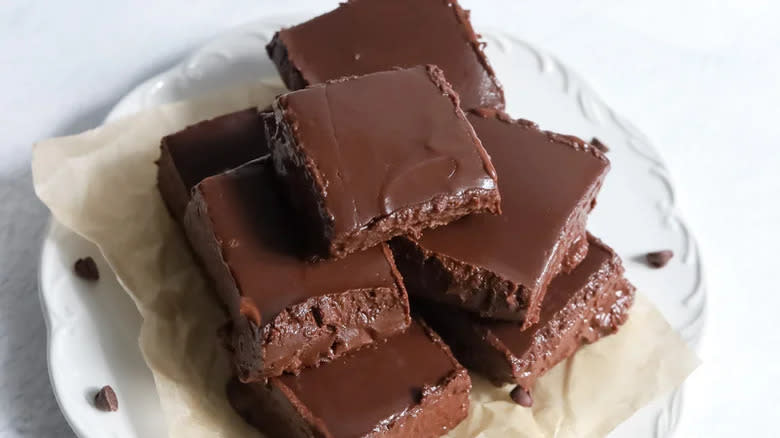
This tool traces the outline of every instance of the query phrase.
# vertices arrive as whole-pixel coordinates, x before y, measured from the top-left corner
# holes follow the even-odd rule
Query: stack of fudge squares
[[[230,318],[223,335],[237,375],[226,387],[230,403],[244,419],[271,437],[434,437],[447,433],[467,416],[471,383],[466,367],[498,384],[513,383],[512,399],[530,407],[535,380],[583,345],[615,332],[627,317],[635,289],[624,279],[621,261],[612,249],[588,232],[585,224],[610,165],[603,152],[576,137],[540,130],[534,123],[504,114],[503,92],[464,11],[452,0],[354,0],[310,21],[279,31],[266,48],[290,91],[277,97],[271,108],[243,110],[202,122],[162,138],[158,179],[160,191],[173,217],[180,223]]]

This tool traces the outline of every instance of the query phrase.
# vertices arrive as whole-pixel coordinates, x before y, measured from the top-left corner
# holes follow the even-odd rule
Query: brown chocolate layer
[[[335,10],[293,27],[279,31],[267,47],[268,55],[275,63],[287,87],[293,90],[350,75],[359,75],[424,64],[435,64],[442,68],[460,97],[463,108],[489,107],[504,108],[503,91],[482,49],[484,45],[473,31],[468,15],[454,0],[353,0],[342,4]]]
[[[457,362],[437,335],[421,324],[414,322],[406,332],[315,369],[306,369],[296,376],[287,375],[271,379],[266,383],[241,384],[235,380],[228,385],[228,399],[239,414],[270,437],[383,437],[414,437],[418,438],[439,437],[462,421],[467,414],[471,384],[468,374]]]
[[[419,241],[403,238],[394,240],[393,245],[399,266],[407,280],[422,282],[415,290],[425,298],[452,304],[487,317],[524,322],[526,328],[538,320],[540,304],[549,283],[564,267],[572,270],[587,252],[585,237],[585,222],[610,165],[603,154],[577,138],[541,131],[531,122],[511,119],[506,114],[491,109],[469,113],[468,118],[496,165],[502,194],[502,215],[470,215],[447,226],[425,232]]]
[[[269,124],[269,140],[275,164],[298,210],[306,220],[307,226],[318,239],[322,254],[338,257],[373,246],[403,233],[418,235],[423,228],[443,225],[466,214],[477,212],[498,212],[500,199],[496,185],[495,171],[489,158],[457,103],[457,98],[437,68],[432,66],[419,66],[411,69],[383,72],[321,84],[281,96],[274,104],[275,121]]]
[[[453,349],[456,355],[466,366],[483,374],[497,383],[515,382],[527,391],[531,390],[536,380],[555,365],[573,354],[582,344],[594,342],[604,336],[615,333],[628,317],[628,311],[633,302],[634,288],[622,275],[624,271],[620,260],[613,250],[594,237],[589,235],[589,251],[583,262],[571,273],[558,275],[551,283],[544,299],[539,322],[524,331],[518,323],[486,320],[456,309],[444,311],[439,304],[426,301],[419,306],[428,322],[432,324]]]
[[[204,178],[238,166],[268,153],[262,116],[255,108],[251,108],[221,116],[192,125],[179,132],[164,137],[161,142],[161,156],[158,162],[158,185],[163,198],[171,213],[177,220],[181,219],[190,197],[190,190]]]
[[[381,245],[336,261],[309,262],[304,259],[305,240],[298,230],[296,219],[279,193],[270,160],[265,157],[228,172],[207,178],[196,186],[185,216],[185,229],[192,245],[209,273],[234,322],[232,341],[240,378],[245,381],[279,375],[284,372],[297,373],[302,367],[319,365],[365,345],[401,332],[407,328],[410,320],[406,294],[388,248]]]

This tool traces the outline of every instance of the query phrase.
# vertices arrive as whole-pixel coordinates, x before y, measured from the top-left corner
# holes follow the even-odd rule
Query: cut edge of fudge
[[[456,0],[445,0],[444,3],[449,4],[454,15],[465,31],[466,37],[480,64],[486,71],[492,83],[495,98],[481,103],[492,107],[503,110],[505,106],[505,94],[502,85],[498,79],[493,68],[484,52],[485,42],[480,40],[481,36],[475,32],[470,20],[470,11],[463,9]],[[275,65],[280,76],[288,89],[297,90],[313,84],[307,80],[291,58],[284,40],[283,34],[295,27],[305,25],[309,20],[295,26],[277,31],[266,46],[266,53]],[[327,12],[321,15],[338,13],[338,8]]]
[[[291,90],[296,90],[304,88],[310,84],[304,78],[301,72],[298,68],[292,61],[289,56],[288,50],[280,35],[284,30],[275,32],[271,40],[266,46],[266,52],[268,56],[272,61],[276,67],[278,72],[286,87]]]
[[[282,175],[289,192],[296,194],[294,201],[306,229],[322,231],[312,231],[310,238],[315,256],[341,258],[351,253],[377,245],[399,235],[420,236],[423,229],[440,227],[471,213],[501,214],[501,198],[498,186],[491,189],[471,188],[457,194],[440,194],[426,202],[400,208],[388,214],[376,217],[363,227],[341,236],[334,236],[334,218],[325,204],[326,192],[326,183],[318,168],[317,163],[305,152],[296,139],[297,120],[287,121],[286,96],[282,95],[273,104],[275,118],[265,118],[267,136],[271,147],[277,174]],[[412,67],[424,67],[429,78],[442,94],[451,100],[455,113],[467,126],[475,148],[479,154],[486,173],[497,183],[498,177],[488,154],[459,106],[459,96],[446,79],[441,69],[433,65]],[[350,76],[311,86],[320,87],[361,78],[356,76]]]
[[[509,313],[511,317],[521,321],[525,320],[528,305],[524,298],[522,289],[515,291],[515,284],[488,270],[424,249],[408,236],[398,236],[390,242],[399,269],[402,273],[412,297],[421,297],[477,313],[484,317],[495,317],[502,312]]]
[[[633,303],[635,288],[623,275],[624,269],[618,255],[601,241],[589,234],[592,251],[605,251],[609,254],[588,277],[586,285],[575,291],[567,298],[564,306],[556,311],[549,319],[530,328],[524,334],[533,340],[530,348],[521,355],[516,354],[493,331],[497,324],[509,326],[510,322],[494,322],[482,320],[459,309],[443,310],[440,304],[428,300],[415,303],[423,316],[442,336],[449,344],[458,359],[467,367],[489,378],[494,384],[515,383],[529,395],[538,378],[560,362],[571,356],[583,345],[595,342],[601,338],[616,333],[629,316],[629,310]],[[518,336],[524,330],[517,325]]]
[[[482,317],[522,322],[525,329],[537,322],[542,301],[544,297],[543,293],[532,294],[532,290],[525,286],[506,279],[494,272],[423,248],[414,239],[404,236],[394,237],[390,243],[396,263],[403,274],[406,282],[419,285],[413,289],[412,296],[418,295],[478,314]],[[571,272],[585,257],[588,250],[587,238],[579,237],[569,237],[572,241],[568,252],[558,251],[557,256],[551,263],[562,266],[557,270],[551,270],[540,280],[544,291],[554,277],[563,272]],[[580,226],[575,226],[566,236],[578,236]]]
[[[419,325],[434,346],[444,352],[452,365],[452,370],[437,382],[423,382],[413,406],[407,406],[377,422],[373,428],[359,436],[368,437],[414,436],[420,438],[432,438],[441,436],[464,420],[468,414],[471,379],[466,369],[456,360],[447,344],[422,320],[415,319],[412,326]],[[335,437],[324,420],[318,417],[296,394],[294,389],[285,383],[283,378],[273,377],[264,382],[244,383],[235,378],[228,382],[226,389],[231,406],[245,421],[269,436],[302,437]],[[354,356],[378,354],[377,350],[383,349],[385,344],[377,344],[360,350],[339,360],[348,363]],[[330,381],[322,385],[328,390],[339,387],[339,382]],[[409,332],[397,336],[413,336],[415,326]],[[322,366],[340,366],[336,363]],[[373,370],[362,370],[368,374]],[[394,342],[392,338],[385,342]]]
[[[382,287],[353,289],[343,292],[311,297],[287,307],[267,323],[258,325],[255,318],[257,310],[249,301],[241,300],[240,318],[234,318],[229,333],[231,337],[228,346],[233,355],[236,368],[241,380],[245,382],[255,381],[285,373],[296,374],[305,368],[319,366],[369,345],[383,341],[404,331],[410,323],[408,298],[400,280],[396,278],[396,288]],[[285,352],[294,351],[292,358]],[[382,327],[393,327],[394,331],[387,330]]]
[[[243,381],[254,381],[285,373],[296,373],[305,367],[317,366],[366,345],[380,341],[406,329],[410,323],[409,303],[402,277],[396,267],[390,249],[383,243],[381,248],[394,280],[394,287],[359,288],[309,297],[302,301],[288,306],[269,321],[261,321],[260,311],[250,298],[243,296],[223,255],[223,247],[215,236],[207,205],[199,188],[209,177],[195,187],[184,218],[184,228],[191,245],[215,285],[221,300],[226,306],[232,321],[227,332],[228,348],[232,351],[239,378]],[[270,157],[266,156],[228,172],[235,172],[253,166],[267,166],[270,170]],[[403,321],[396,321],[399,315]]]

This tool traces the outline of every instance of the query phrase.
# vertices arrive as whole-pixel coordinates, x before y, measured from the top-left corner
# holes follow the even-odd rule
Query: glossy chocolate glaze
[[[427,437],[438,437],[466,417],[470,380],[464,369],[458,364],[442,341],[425,327],[415,321],[406,332],[315,369],[308,369],[295,376],[287,375],[271,379],[267,386],[261,383],[229,388],[228,394],[232,404],[242,416],[265,431],[285,436],[299,436],[286,429],[301,430],[300,436],[349,437],[400,437],[404,436]],[[268,418],[282,415],[289,418]]]
[[[370,347],[373,351],[338,360],[329,365],[308,371],[298,376],[283,376],[279,379],[293,391],[301,402],[328,425],[330,432],[335,436],[358,436],[371,430],[384,420],[418,403],[426,386],[437,386],[456,370],[455,362],[441,347],[432,342],[419,324],[413,324],[405,334],[395,336],[379,347]],[[338,390],[322,390],[331,387],[323,382],[339,382]]]
[[[166,203],[174,216],[178,218],[183,214],[191,189],[204,178],[238,166],[267,154],[268,150],[262,119],[263,115],[254,108],[250,108],[203,121],[163,138],[161,142],[161,154],[158,177],[160,188]]]
[[[296,220],[278,191],[270,159],[266,157],[225,173],[207,178],[197,185],[185,217],[185,227],[191,242],[213,279],[234,320],[238,366],[245,381],[295,371],[305,366],[313,366],[366,344],[403,331],[409,324],[408,305],[404,290],[388,249],[381,245],[336,261],[309,262],[305,258],[306,239],[299,231]]]
[[[262,320],[267,320],[289,305],[308,297],[352,289],[383,287],[395,287],[395,279],[382,247],[376,247],[341,260],[310,263],[304,259],[305,244],[302,234],[296,231],[294,220],[275,187],[276,182],[268,164],[264,162],[205,179],[198,189],[207,206],[216,239],[222,243],[222,253],[225,263],[229,266],[242,295],[251,299],[260,311]]]
[[[444,315],[439,305],[424,302],[420,307],[426,318],[450,343],[459,359],[467,366],[484,374],[496,383],[514,382],[529,392],[538,378],[559,362],[572,355],[582,344],[594,342],[602,337],[616,332],[628,317],[628,311],[633,302],[634,287],[622,277],[623,269],[620,259],[611,248],[592,236],[588,236],[590,250],[582,263],[570,273],[561,274],[552,281],[544,298],[539,322],[526,330],[516,323],[482,319],[455,309]]]
[[[303,207],[302,210],[319,210],[326,228],[324,232],[334,240],[356,238],[354,234],[366,230],[372,233],[383,218],[403,212],[407,227],[440,225],[456,207],[436,211],[452,199],[464,204],[476,201],[475,205],[457,216],[473,211],[498,211],[498,197],[494,167],[457,104],[457,99],[437,67],[419,66],[411,69],[384,72],[326,83],[281,96],[275,104],[276,122],[286,134],[279,142],[276,134],[271,142],[274,159],[281,174],[293,178],[296,165],[304,165],[312,182],[318,207]],[[415,211],[404,212],[408,208],[425,209],[440,214],[427,219],[426,225],[414,220]],[[382,229],[380,242],[408,230],[400,229]],[[293,187],[291,197],[301,200],[307,197],[295,192],[301,188]]]
[[[446,294],[458,297],[448,299],[451,303],[465,306],[486,316],[527,322],[526,327],[535,321],[547,283],[565,267],[572,269],[585,253],[583,245],[586,219],[610,165],[604,155],[581,140],[540,130],[531,122],[511,119],[503,113],[491,109],[468,113],[468,118],[496,166],[502,198],[502,215],[469,215],[447,226],[424,232],[418,244],[425,255],[438,257],[442,268],[453,275]],[[483,289],[482,295],[470,296],[474,291]]]
[[[342,4],[335,10],[293,27],[281,30],[267,48],[269,55],[277,64],[288,87],[294,89],[350,75],[360,75],[402,67],[409,67],[422,64],[434,64],[440,66],[461,97],[463,108],[472,108],[484,106],[504,108],[503,92],[482,50],[484,43],[479,42],[469,22],[468,14],[453,0],[353,0]]]
[[[492,158],[500,178],[500,187],[504,195],[502,201],[502,215],[476,215],[467,217],[446,227],[424,233],[421,243],[425,248],[474,265],[489,269],[499,275],[518,283],[530,286],[537,285],[545,270],[554,269],[550,264],[554,248],[558,245],[567,222],[576,211],[583,198],[598,185],[608,169],[609,164],[602,154],[594,152],[586,143],[539,130],[533,124],[523,121],[505,121],[493,114],[481,115],[470,113],[468,118]]]

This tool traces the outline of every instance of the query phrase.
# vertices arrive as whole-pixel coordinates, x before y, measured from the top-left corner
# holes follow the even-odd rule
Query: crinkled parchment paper
[[[156,165],[160,138],[197,121],[252,106],[266,106],[281,89],[262,82],[191,100],[153,108],[82,134],[43,141],[35,145],[32,164],[36,193],[61,223],[98,245],[122,284],[134,300],[144,320],[139,338],[140,349],[154,376],[171,437],[179,438],[260,436],[232,412],[223,392],[230,368],[214,334],[225,318],[192,256],[181,232],[166,211],[156,187]],[[475,376],[470,415],[450,436],[459,437],[551,436],[570,437],[602,436],[654,398],[677,387],[698,363],[697,359],[648,300],[638,295],[629,320],[619,333],[582,349],[571,359],[552,369],[535,387],[533,409],[522,408],[508,401],[507,388],[497,388]]]

